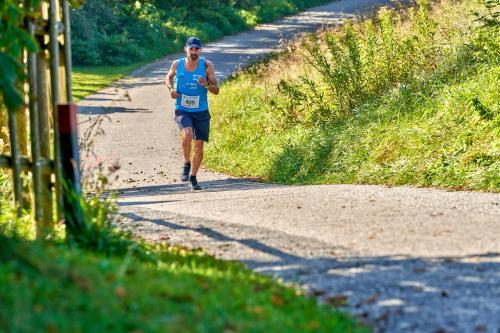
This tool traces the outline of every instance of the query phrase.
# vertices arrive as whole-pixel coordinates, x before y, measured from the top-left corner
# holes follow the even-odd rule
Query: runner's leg
[[[193,135],[193,131],[192,127],[182,128],[182,145],[183,155],[185,163],[186,163],[190,162],[191,148],[192,141]]]
[[[192,165],[192,169],[191,174],[192,176],[196,176],[200,166],[203,159],[203,155],[204,141],[200,140],[195,140],[194,147],[194,155]]]

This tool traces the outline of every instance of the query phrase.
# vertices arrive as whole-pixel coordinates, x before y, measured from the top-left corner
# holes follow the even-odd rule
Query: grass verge
[[[329,49],[321,49],[307,40],[293,45],[278,58],[256,66],[223,85],[220,96],[211,97],[211,110],[213,114],[213,134],[206,157],[208,166],[216,170],[234,175],[260,177],[265,180],[292,184],[351,183],[434,186],[443,188],[500,191],[500,109],[497,86],[500,69],[497,55],[486,55],[471,47],[475,33],[471,11],[482,9],[474,1],[451,2],[443,0],[429,17],[415,10],[405,17],[413,17],[413,23],[399,19],[396,14],[383,11],[375,28],[369,23],[357,24],[340,31],[331,31],[317,38],[323,45],[328,44]],[[359,79],[356,83],[352,79],[358,71]],[[353,38],[353,31],[359,33],[359,39]],[[329,51],[338,57],[329,58]],[[424,42],[411,45],[414,40]]]
[[[98,91],[116,81],[129,74],[146,63],[147,62],[140,62],[135,64],[120,66],[116,66],[74,67],[72,73],[72,92],[73,98],[77,101]]]
[[[123,256],[107,256],[76,248],[68,248],[66,244],[26,241],[0,236],[0,282],[4,288],[0,288],[0,327],[3,332],[31,332],[40,331],[63,332],[277,332],[367,332],[367,329],[359,327],[353,320],[325,305],[318,305],[314,299],[304,297],[293,288],[287,287],[267,277],[257,275],[237,263],[225,262],[191,251],[163,246],[148,246],[140,251],[140,257],[132,249]],[[136,249],[143,246],[135,242]]]

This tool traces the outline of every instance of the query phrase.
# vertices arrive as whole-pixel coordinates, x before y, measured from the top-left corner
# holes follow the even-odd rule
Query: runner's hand
[[[208,88],[209,83],[208,82],[204,77],[200,77],[198,80],[198,83],[206,88]]]
[[[177,91],[173,90],[170,92],[172,98],[175,99],[179,97],[179,93],[178,95]]]

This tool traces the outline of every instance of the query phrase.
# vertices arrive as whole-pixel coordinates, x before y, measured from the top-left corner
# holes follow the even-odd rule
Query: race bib
[[[181,106],[185,107],[186,108],[199,108],[199,106],[200,96],[191,96],[185,95],[183,94],[181,98]]]

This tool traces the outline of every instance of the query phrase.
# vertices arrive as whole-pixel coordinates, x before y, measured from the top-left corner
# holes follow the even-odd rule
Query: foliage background
[[[179,52],[188,37],[195,35],[201,38],[203,43],[245,30],[258,23],[269,21],[314,5],[329,2],[325,0],[183,0],[156,0],[136,1],[86,0],[82,7],[72,10],[72,23],[73,59],[76,65],[96,66],[101,65],[124,65],[160,57],[168,53]]]

